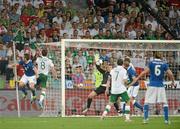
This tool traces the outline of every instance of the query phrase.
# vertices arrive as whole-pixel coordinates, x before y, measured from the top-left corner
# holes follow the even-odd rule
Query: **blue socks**
[[[168,118],[168,105],[164,105],[163,109],[164,111],[164,117],[165,121],[166,121],[170,120]]]
[[[26,95],[27,95],[26,87],[22,87],[21,90],[25,96]]]
[[[146,104],[144,106],[144,120],[147,120],[148,118],[148,114],[149,106],[150,105]]]
[[[168,118],[168,105],[164,105],[163,109],[164,111],[164,117],[165,121],[166,121],[170,120]],[[147,120],[148,119],[148,115],[149,105],[145,104],[144,107],[144,119]]]
[[[123,103],[123,114],[125,114],[125,111],[126,103]]]
[[[135,100],[134,105],[134,106],[138,108],[142,111],[143,111],[143,106],[137,102]]]

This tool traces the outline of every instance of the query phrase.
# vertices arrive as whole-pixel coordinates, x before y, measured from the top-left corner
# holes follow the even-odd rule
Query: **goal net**
[[[138,74],[142,72],[147,65],[149,61],[153,59],[154,52],[159,51],[163,51],[163,60],[167,62],[174,75],[176,81],[174,87],[171,86],[167,76],[165,77],[165,81],[164,85],[166,89],[167,98],[169,106],[169,115],[179,115],[180,113],[180,76],[180,41],[146,40],[97,40],[71,40],[62,40],[61,45],[61,71],[62,103],[62,116],[79,116],[83,115],[92,116],[96,116],[101,115],[104,110],[109,98],[103,94],[100,95],[93,98],[89,111],[85,115],[81,112],[86,108],[88,95],[96,88],[96,84],[95,73],[96,75],[95,58],[97,54],[99,57],[111,64],[116,65],[117,58],[123,58],[126,56],[130,57],[132,63],[136,70]],[[144,103],[144,98],[147,85],[149,79],[149,75],[145,75],[147,76],[140,80],[140,90],[138,96],[136,100],[143,105]],[[155,105],[150,105],[150,115],[161,114],[163,112],[161,107],[162,105],[157,104]],[[138,115],[141,113],[131,105],[131,114]],[[110,116],[116,116],[117,114],[114,108],[111,109]]]

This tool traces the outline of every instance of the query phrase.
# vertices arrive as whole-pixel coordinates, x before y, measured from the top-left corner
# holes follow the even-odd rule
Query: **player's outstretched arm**
[[[132,83],[129,84],[129,86],[130,86],[136,83],[140,78],[149,73],[149,71],[150,71],[148,67],[146,68],[145,69],[143,72],[142,71],[138,77],[133,79]]]
[[[33,69],[35,73],[36,78],[38,78],[38,70],[35,66]]]
[[[57,73],[54,66],[52,67],[51,68],[52,74],[55,80],[56,78],[57,80]]]
[[[105,95],[109,95],[109,90],[111,82],[111,77],[108,77],[108,82],[107,80],[106,88]]]
[[[131,86],[139,80],[136,80],[136,77],[132,77],[132,79],[133,79],[131,83],[128,83],[127,87],[129,88]]]
[[[174,80],[175,82],[174,77],[172,72],[169,68],[167,71],[168,76],[172,82],[172,85],[174,85]]]

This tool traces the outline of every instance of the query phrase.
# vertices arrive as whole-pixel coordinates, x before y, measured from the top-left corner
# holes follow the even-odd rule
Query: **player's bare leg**
[[[82,113],[85,114],[89,109],[91,105],[92,101],[92,100],[96,95],[97,97],[97,93],[94,91],[92,91],[88,96],[87,102],[87,106],[83,111]]]

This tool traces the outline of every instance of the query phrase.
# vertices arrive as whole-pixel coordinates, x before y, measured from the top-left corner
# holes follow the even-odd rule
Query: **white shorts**
[[[158,103],[162,103],[167,104],[166,94],[165,89],[164,87],[154,87],[148,86],[147,89],[145,96],[145,103],[152,103],[150,104]]]
[[[20,80],[20,82],[22,82],[26,85],[28,83],[32,83],[36,84],[37,80],[36,81],[36,76],[35,75],[33,76],[27,76],[24,74]]]
[[[131,86],[129,87],[127,92],[129,96],[129,97],[133,97],[136,98],[138,94],[139,89],[139,85],[137,86]]]

